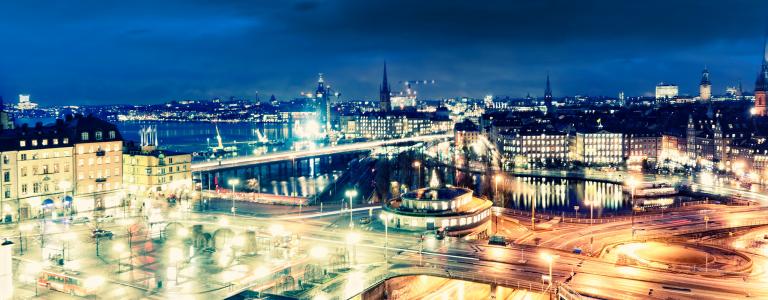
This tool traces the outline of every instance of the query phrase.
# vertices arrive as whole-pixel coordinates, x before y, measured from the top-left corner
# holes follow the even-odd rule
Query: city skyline
[[[751,91],[760,62],[766,26],[758,14],[767,4],[739,1],[724,4],[713,1],[632,4],[597,1],[578,5],[560,1],[537,4],[497,3],[482,7],[455,3],[364,3],[306,1],[265,5],[245,3],[208,4],[196,3],[154,5],[149,12],[142,3],[117,7],[86,3],[34,7],[21,3],[5,3],[2,16],[6,47],[0,61],[0,96],[13,103],[17,94],[31,94],[33,101],[43,104],[108,104],[159,103],[173,100],[239,97],[266,100],[274,93],[281,100],[293,99],[314,86],[317,73],[324,73],[328,82],[343,95],[341,99],[376,99],[382,63],[387,60],[393,91],[401,90],[398,81],[420,79],[436,80],[439,85],[418,90],[424,98],[495,95],[518,97],[543,95],[545,76],[550,73],[554,97],[569,95],[615,96],[622,90],[629,96],[651,95],[657,82],[678,83],[681,94],[697,95],[701,71],[706,66],[711,73],[712,94],[722,94],[727,86],[736,86],[740,80],[745,91]]]

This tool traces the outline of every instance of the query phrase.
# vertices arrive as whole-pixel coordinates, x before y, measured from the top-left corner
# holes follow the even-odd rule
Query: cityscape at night
[[[623,299],[768,299],[768,17],[768,2],[750,0],[614,1],[399,1],[300,0],[272,1],[82,1],[0,1],[0,264],[0,299],[300,299],[304,300],[445,299],[574,300]]]

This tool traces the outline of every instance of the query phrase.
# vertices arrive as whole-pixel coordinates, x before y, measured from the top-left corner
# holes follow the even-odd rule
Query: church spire
[[[391,109],[391,101],[390,103],[391,95],[391,91],[388,82],[386,64],[384,61],[383,74],[382,83],[380,87],[380,93],[379,97],[380,101],[380,107],[381,111],[385,112],[389,112]]]
[[[552,105],[553,100],[551,86],[549,73],[547,73],[545,90],[544,97],[545,106],[549,108],[553,106]]]

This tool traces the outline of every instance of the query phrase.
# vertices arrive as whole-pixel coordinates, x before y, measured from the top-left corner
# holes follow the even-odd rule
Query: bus
[[[78,276],[80,274],[63,271],[45,270],[40,272],[37,281],[38,286],[65,293],[76,296],[82,297],[95,294],[104,281],[101,277],[82,278]]]

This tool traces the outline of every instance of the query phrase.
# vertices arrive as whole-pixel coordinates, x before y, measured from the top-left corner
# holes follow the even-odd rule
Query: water
[[[211,146],[217,146],[216,131],[216,125],[208,122],[152,122],[121,122],[117,123],[119,129],[125,140],[132,140],[138,142],[140,138],[138,132],[142,127],[151,126],[157,126],[159,146],[185,152],[204,152]],[[288,141],[290,136],[290,126],[285,123],[217,123],[224,145],[238,145],[238,156],[254,154],[254,149],[258,153],[262,153],[283,150],[288,146],[283,145],[269,146],[256,146],[246,145],[251,141],[258,141],[258,132],[265,136],[271,141]]]

